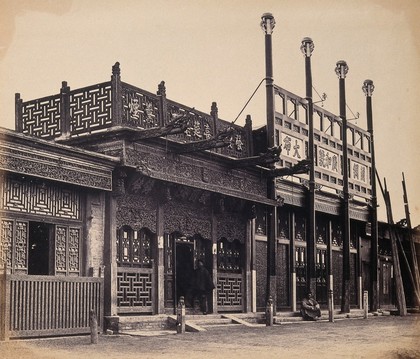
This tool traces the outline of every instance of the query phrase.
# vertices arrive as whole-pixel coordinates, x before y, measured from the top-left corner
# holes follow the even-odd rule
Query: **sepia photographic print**
[[[416,0],[195,0],[0,0],[0,358],[125,358],[420,358],[420,164],[418,110],[420,87],[420,2]]]

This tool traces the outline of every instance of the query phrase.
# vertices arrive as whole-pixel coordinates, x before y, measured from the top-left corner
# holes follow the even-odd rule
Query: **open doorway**
[[[50,275],[50,257],[51,248],[50,248],[51,225],[41,222],[29,222],[29,232],[28,265],[28,275]]]
[[[177,240],[176,245],[176,302],[178,303],[180,297],[183,296],[184,297],[186,306],[191,306],[192,296],[192,289],[194,274],[194,242],[185,241],[183,242],[178,242]]]

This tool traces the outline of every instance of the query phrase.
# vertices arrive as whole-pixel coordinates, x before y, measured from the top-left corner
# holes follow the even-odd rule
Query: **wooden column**
[[[343,276],[342,295],[341,312],[346,313],[350,313],[350,222],[349,199],[349,182],[348,155],[347,132],[346,106],[345,85],[345,79],[348,71],[348,67],[345,61],[338,61],[335,71],[339,78],[339,97],[340,117],[342,121],[342,133],[343,155],[343,161],[342,165],[343,171],[343,191],[342,210],[343,232]]]
[[[162,201],[158,201],[157,207],[156,220],[156,238],[157,236],[155,265],[156,271],[156,286],[155,311],[158,315],[164,313],[165,304],[164,299],[164,210]]]
[[[252,313],[257,311],[257,283],[256,260],[256,240],[255,236],[256,230],[256,222],[255,218],[252,218],[250,223],[251,227],[251,254],[250,263],[251,267],[250,267],[252,279],[251,288],[252,293],[251,295],[252,301],[252,305],[251,309]]]
[[[213,308],[213,313],[218,313],[217,298],[218,300],[218,288],[217,284],[218,280],[218,272],[217,249],[217,218],[214,212],[214,206],[212,206],[211,223],[211,230],[212,236],[211,240],[212,252],[212,260],[213,264],[212,269],[213,267],[212,277],[216,288],[212,291],[213,296],[212,300]]]
[[[244,267],[245,273],[245,308],[245,312],[252,312],[252,273],[251,268],[252,264],[252,242],[254,236],[252,232],[253,228],[252,223],[253,219],[247,219],[246,228],[245,251],[244,261],[245,265]]]
[[[327,274],[328,278],[327,283],[327,287],[328,293],[334,293],[333,288],[334,290],[333,283],[334,279],[333,275],[332,260],[332,240],[333,236],[332,225],[332,220],[330,219],[328,220],[327,237]],[[332,302],[332,306],[334,307],[334,302]]]
[[[291,210],[289,216],[290,222],[289,220],[290,246],[290,281],[291,285],[290,286],[291,290],[290,294],[291,304],[291,309],[293,312],[297,311],[297,305],[296,300],[297,302],[296,279],[296,255],[295,250],[296,252],[295,239],[295,213]]]
[[[104,245],[104,263],[105,267],[104,288],[104,316],[117,316],[117,265],[116,256],[117,252],[116,243],[116,209],[117,211],[116,199],[112,193],[107,193],[105,201],[105,222]]]

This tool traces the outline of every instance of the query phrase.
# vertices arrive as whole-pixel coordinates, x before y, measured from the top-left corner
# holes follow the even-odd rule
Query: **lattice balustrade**
[[[228,274],[218,273],[217,290],[217,302],[219,310],[243,310],[243,281],[242,274]]]
[[[118,268],[117,277],[117,300],[118,312],[153,312],[153,269],[143,268]]]
[[[61,134],[60,119],[61,104],[60,101],[60,95],[56,95],[51,97],[39,99],[23,103],[22,106],[22,117],[23,133],[26,134],[38,137],[47,138],[57,137]]]
[[[144,91],[131,86],[127,84],[123,84],[122,96],[123,108],[123,123],[144,129],[156,127],[159,127],[159,101],[156,95],[149,94]]]
[[[111,98],[111,87],[110,83],[104,83],[92,87],[70,91],[70,108],[71,124],[70,131],[72,135],[88,132],[92,132],[112,126],[112,118],[111,109],[112,105]]]

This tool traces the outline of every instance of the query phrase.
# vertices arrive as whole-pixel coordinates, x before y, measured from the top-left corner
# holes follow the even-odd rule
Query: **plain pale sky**
[[[323,107],[338,115],[338,80],[334,70],[337,60],[345,60],[349,66],[346,84],[347,117],[360,112],[360,118],[353,121],[366,130],[365,97],[361,89],[364,79],[374,80],[373,111],[377,169],[381,178],[386,178],[392,201],[395,221],[405,217],[402,198],[401,173],[405,172],[413,226],[420,224],[420,164],[418,110],[420,87],[420,0],[252,0],[27,0],[0,0],[0,122],[3,127],[14,129],[14,93],[20,92],[24,101],[58,93],[63,80],[74,89],[110,80],[112,65],[118,60],[121,64],[122,80],[154,93],[160,80],[166,82],[168,98],[209,113],[212,100],[218,103],[219,117],[228,121],[233,121],[265,74],[264,53],[264,35],[260,27],[261,14],[271,12],[277,20],[273,35],[274,79],[276,84],[301,96],[305,95],[304,59],[300,49],[302,37],[311,37],[315,44],[312,62],[313,84],[317,92],[329,95]],[[243,125],[246,114],[251,114],[254,127],[265,124],[265,91],[263,85],[236,123]],[[384,203],[378,186],[379,220],[386,220]]]

